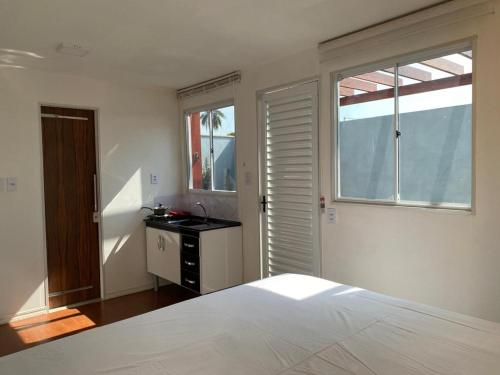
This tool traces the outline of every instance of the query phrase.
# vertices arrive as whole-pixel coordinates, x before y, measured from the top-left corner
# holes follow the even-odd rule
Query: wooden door
[[[94,220],[94,213],[98,211],[97,195],[95,131],[94,111],[89,110],[73,109],[41,106],[42,123],[44,189],[49,298],[49,306],[52,308],[85,301],[100,297],[100,270],[98,225]]]

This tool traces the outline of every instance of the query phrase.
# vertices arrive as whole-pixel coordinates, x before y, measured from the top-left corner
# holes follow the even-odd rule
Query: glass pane
[[[394,116],[394,74],[383,69],[371,72],[343,79],[338,82],[339,97],[338,116],[339,174],[339,196],[346,198],[358,198],[376,200],[394,200],[394,134],[393,130]]]
[[[471,185],[472,83],[472,51],[467,51],[405,66],[399,68],[401,78],[399,92],[400,132],[400,200],[405,201],[431,203],[451,203],[471,205]]]
[[[235,133],[234,106],[229,106],[212,110],[213,137],[214,179],[214,190],[236,191],[236,173],[235,150]]]
[[[187,115],[188,137],[190,176],[189,185],[191,189],[196,189],[211,190],[212,184],[212,176],[210,156],[210,125],[209,112],[203,111],[191,113]]]

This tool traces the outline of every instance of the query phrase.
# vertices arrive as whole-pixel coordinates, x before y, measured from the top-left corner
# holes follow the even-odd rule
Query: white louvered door
[[[262,220],[262,256],[264,277],[285,273],[296,273],[320,276],[319,225],[319,208],[318,137],[318,83],[315,81],[263,94],[260,99],[261,165],[261,197],[266,203],[261,202]]]

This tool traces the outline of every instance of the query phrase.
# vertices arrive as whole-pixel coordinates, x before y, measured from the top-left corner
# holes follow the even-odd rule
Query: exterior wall
[[[236,189],[235,156],[235,138],[228,136],[214,136],[214,172],[213,170],[214,188],[217,190],[227,190],[231,191]],[[201,136],[201,155],[209,155],[210,143],[210,136]]]
[[[439,202],[466,204],[470,203],[471,187],[471,117],[472,107],[468,105],[404,113],[400,115],[400,127],[402,134],[400,141],[400,166],[399,175],[401,200],[427,202]],[[394,195],[393,115],[340,122],[339,126],[340,158],[340,190],[343,197],[377,199],[392,199]]]

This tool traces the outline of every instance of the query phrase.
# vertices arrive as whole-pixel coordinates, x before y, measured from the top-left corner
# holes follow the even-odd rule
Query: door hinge
[[[395,132],[396,138],[398,138],[402,135],[401,131],[397,130]]]

